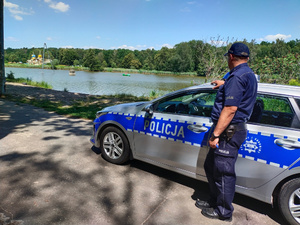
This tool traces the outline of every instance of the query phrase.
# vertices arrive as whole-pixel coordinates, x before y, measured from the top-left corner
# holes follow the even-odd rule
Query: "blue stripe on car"
[[[120,124],[128,131],[142,134],[164,139],[171,141],[175,141],[186,144],[199,147],[207,145],[207,136],[202,143],[199,143],[199,135],[203,135],[190,131],[187,127],[188,125],[197,123],[191,123],[187,121],[171,120],[172,119],[166,120],[162,118],[151,117],[140,115],[119,113],[115,112],[110,112],[98,118],[95,124],[95,132],[99,129],[100,124],[106,121],[114,121]],[[285,169],[291,166],[290,169],[300,166],[300,160],[293,165],[292,164],[296,161],[293,159],[298,159],[299,155],[298,151],[292,150],[288,150],[274,144],[274,141],[279,138],[287,139],[287,136],[282,137],[273,135],[275,134],[248,131],[247,139],[245,141],[242,145],[239,151],[239,157],[251,160]],[[210,129],[211,125],[201,124],[209,129]],[[271,148],[266,146],[274,146]],[[298,141],[300,141],[299,137]]]

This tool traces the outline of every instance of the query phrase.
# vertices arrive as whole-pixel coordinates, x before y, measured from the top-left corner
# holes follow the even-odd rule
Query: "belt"
[[[236,131],[245,130],[247,130],[247,124],[243,122],[240,123],[230,124],[228,126],[225,130],[231,125],[235,127],[236,129]],[[216,127],[217,123],[218,122],[213,122],[213,126]]]
[[[247,130],[247,124],[243,122],[241,123],[231,124],[227,127],[232,126],[234,126],[236,129],[236,131]]]

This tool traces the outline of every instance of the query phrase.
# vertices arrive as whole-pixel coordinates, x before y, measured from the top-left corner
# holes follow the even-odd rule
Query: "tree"
[[[194,64],[192,52],[191,47],[188,42],[183,42],[175,46],[175,50],[177,55],[176,58],[178,61],[178,65],[174,65],[172,66],[176,67],[171,70],[173,71],[177,70],[177,72],[190,72],[194,71]]]
[[[79,61],[80,60],[75,59],[77,60],[74,60],[73,64],[74,66],[78,66],[80,64]]]
[[[76,53],[75,49],[60,49],[59,53],[60,55],[60,63],[64,65],[73,65],[74,60],[79,60],[79,58],[77,52]]]
[[[154,60],[155,69],[161,71],[168,71],[170,67],[169,64],[169,59],[171,58],[172,54],[172,50],[166,47],[164,47],[155,55]]]
[[[138,59],[134,59],[131,61],[131,65],[130,68],[133,69],[140,69],[142,65],[140,61]]]
[[[154,65],[154,57],[156,53],[157,52],[153,49],[149,49],[145,50],[142,50],[141,54],[143,59],[145,60],[141,61],[142,65],[142,68],[146,70],[154,70],[155,66]]]
[[[285,44],[285,42],[283,40],[279,39],[277,39],[275,43],[272,44],[270,53],[270,57],[275,57],[279,58],[284,56],[288,54],[291,50],[289,45]]]
[[[118,67],[122,67],[122,63],[125,56],[129,54],[129,53],[133,51],[126,49],[119,49],[117,50],[116,51],[115,62],[117,66]]]
[[[133,53],[132,52],[128,54],[123,58],[122,63],[122,67],[125,68],[130,68],[131,66],[131,61],[134,60],[135,57]]]
[[[199,63],[198,64],[197,72],[202,73],[204,72],[207,80],[210,79],[215,79],[220,76],[224,74],[227,70],[228,72],[227,64],[223,56],[226,51],[225,48],[226,50],[229,46],[228,47],[229,40],[225,41],[219,37],[216,40],[212,38],[211,37],[210,43],[199,43],[197,46],[197,51],[199,51],[198,55],[197,53]],[[199,74],[197,75],[201,75],[203,74]]]
[[[128,68],[137,69],[141,68],[141,64],[139,60],[136,58],[134,53],[132,52],[131,52],[125,56],[122,62],[122,66],[125,68]]]
[[[10,62],[19,62],[20,61],[18,56],[16,55],[18,54],[13,53],[9,55],[8,60]]]
[[[104,70],[101,67],[101,63],[98,57],[96,57],[94,49],[89,49],[85,56],[84,55],[83,62],[83,66],[88,67],[90,71],[97,71]]]

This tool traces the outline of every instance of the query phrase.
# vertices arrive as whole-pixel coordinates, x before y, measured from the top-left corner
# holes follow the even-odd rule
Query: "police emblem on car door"
[[[300,163],[296,163],[299,159],[300,140],[299,135],[299,131],[294,128],[299,128],[299,120],[289,101],[288,97],[267,95],[265,94],[258,94],[257,101],[261,103],[257,109],[254,107],[253,113],[248,124],[248,134],[246,139],[239,151],[239,158],[236,163],[237,179],[237,185],[242,187],[253,188],[257,188],[289,168],[291,165],[296,166],[300,166]],[[253,115],[259,110],[258,116],[254,118]],[[252,168],[251,170],[244,168]]]

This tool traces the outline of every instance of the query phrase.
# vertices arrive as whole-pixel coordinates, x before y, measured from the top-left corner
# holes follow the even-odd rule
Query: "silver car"
[[[212,123],[210,116],[217,90],[213,90],[210,84],[199,85],[173,92],[150,102],[141,102],[117,105],[103,109],[97,113],[97,117],[94,121],[94,133],[91,139],[92,144],[101,149],[103,157],[111,163],[121,164],[131,159],[136,159],[207,182],[203,166],[209,148],[208,141],[210,134]],[[259,83],[257,100],[252,115],[248,124],[248,134],[246,139],[239,150],[239,155],[236,165],[236,173],[237,177],[236,192],[246,195],[270,204],[276,203],[285,219],[291,224],[300,224],[300,87]]]

